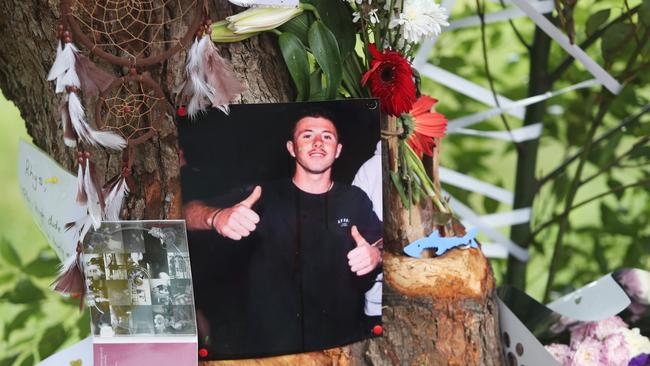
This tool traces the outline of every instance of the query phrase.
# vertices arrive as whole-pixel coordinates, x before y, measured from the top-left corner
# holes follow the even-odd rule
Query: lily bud
[[[223,43],[238,42],[244,40],[253,36],[259,33],[259,32],[248,33],[244,34],[236,34],[228,28],[229,21],[224,20],[211,24],[211,38],[213,42],[219,43]]]
[[[256,33],[273,29],[285,23],[304,11],[300,6],[296,8],[255,8],[249,9],[225,19],[229,22],[228,28],[236,34],[240,35],[252,33]]]

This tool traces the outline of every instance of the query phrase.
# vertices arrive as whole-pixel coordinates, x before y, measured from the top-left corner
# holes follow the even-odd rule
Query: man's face
[[[342,146],[338,141],[337,131],[333,123],[328,119],[321,117],[303,117],[296,125],[293,136],[293,141],[287,141],[287,148],[291,156],[293,156],[298,164],[310,173],[317,174],[325,172],[331,167],[335,160],[340,154]]]

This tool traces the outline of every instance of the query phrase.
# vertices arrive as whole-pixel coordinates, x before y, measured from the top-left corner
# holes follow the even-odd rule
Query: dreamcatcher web
[[[161,61],[178,50],[189,42],[194,32],[194,26],[201,18],[195,10],[200,9],[197,5],[199,0],[116,0],[100,1],[78,0],[64,0],[62,3],[64,12],[68,17],[68,21],[75,32],[75,36],[93,52],[115,63],[144,65]],[[174,26],[182,26],[189,23],[193,18],[195,20],[186,34],[180,38],[169,38],[169,27]]]
[[[157,96],[154,90],[146,90],[143,84],[135,82],[123,82],[111,96],[102,99],[99,113],[101,116],[104,130],[112,130],[120,135],[128,141],[137,141],[148,136],[155,131],[156,124],[163,116],[166,104],[163,96]]]

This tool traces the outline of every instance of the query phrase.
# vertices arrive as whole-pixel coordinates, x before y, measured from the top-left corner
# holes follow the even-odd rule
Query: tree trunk
[[[327,365],[408,365],[412,364],[499,365],[502,359],[499,343],[497,308],[494,301],[494,283],[488,262],[477,250],[451,252],[443,257],[417,260],[389,253],[385,255],[384,337],[328,351],[255,360],[208,362],[204,365],[282,365],[286,364]],[[75,151],[64,146],[59,119],[58,104],[61,97],[55,94],[53,86],[45,77],[55,57],[56,31],[59,20],[58,1],[31,0],[9,0],[0,2],[0,11],[12,17],[5,17],[0,27],[0,86],[6,97],[17,105],[36,144],[69,170],[75,172]],[[133,171],[137,187],[130,195],[123,211],[124,219],[181,219],[180,174],[176,128],[173,116],[167,116],[157,136],[137,147]],[[262,35],[243,42],[219,46],[223,56],[231,61],[237,75],[247,88],[239,103],[285,102],[293,99],[293,91],[274,36]],[[387,235],[389,240],[397,240],[398,246],[430,232],[430,205],[419,208],[409,224],[403,210],[386,222],[387,230],[405,230],[409,234]],[[181,51],[161,64],[145,68],[161,86],[171,103],[170,91],[181,80],[186,54]],[[93,159],[97,164],[97,172],[106,180],[120,171],[121,155],[93,149]],[[212,19],[222,19],[234,9],[224,0],[212,1]],[[124,70],[91,57],[103,68],[121,77]],[[182,30],[174,28],[165,37],[177,36]]]

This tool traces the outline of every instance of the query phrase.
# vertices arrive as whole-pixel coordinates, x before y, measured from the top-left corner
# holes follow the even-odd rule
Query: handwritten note
[[[76,177],[68,172],[42,151],[36,147],[24,141],[20,141],[18,159],[18,175],[20,188],[24,198],[36,222],[59,257],[62,261],[75,253],[76,245],[72,231],[66,232],[64,227],[66,223],[76,220],[84,214],[84,209],[75,202],[76,189]]]

